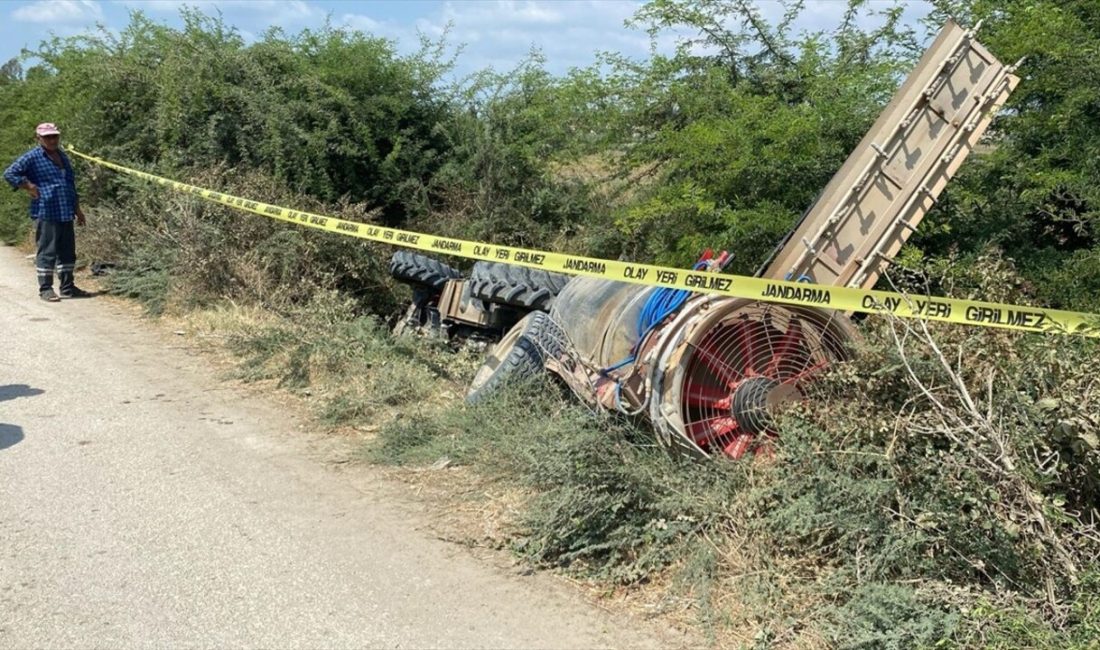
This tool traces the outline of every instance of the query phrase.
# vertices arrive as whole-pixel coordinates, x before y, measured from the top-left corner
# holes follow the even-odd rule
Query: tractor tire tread
[[[401,282],[408,284],[427,286],[436,291],[441,291],[445,285],[447,281],[462,278],[461,272],[438,260],[411,251],[399,250],[394,253],[390,260],[389,269],[391,276]]]
[[[562,341],[555,333],[557,328],[548,315],[540,312],[533,312],[514,326],[523,328],[513,345],[500,356],[498,365],[481,385],[472,385],[466,396],[466,404],[477,404],[497,393],[507,384],[528,379],[536,376],[544,370],[546,356],[559,356],[562,352]]]
[[[472,295],[487,302],[517,307],[534,311],[548,311],[554,299],[570,279],[567,275],[501,263],[476,262],[470,277]]]

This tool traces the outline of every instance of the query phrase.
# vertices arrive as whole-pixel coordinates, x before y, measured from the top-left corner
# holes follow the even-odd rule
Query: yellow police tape
[[[602,278],[618,281],[800,306],[912,318],[1033,332],[1049,332],[1100,337],[1100,315],[976,301],[858,289],[684,270],[497,245],[436,236],[348,221],[253,201],[174,181],[113,163],[69,148],[69,152],[94,163],[218,203],[267,217],[334,233],[402,247],[472,259],[512,264],[566,274]]]

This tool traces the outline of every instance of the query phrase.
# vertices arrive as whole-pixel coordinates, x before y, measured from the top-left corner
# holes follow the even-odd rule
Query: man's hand
[[[77,207],[75,212],[76,218],[76,225],[81,227],[85,226],[86,222],[85,216],[81,209],[82,208]]]
[[[31,198],[35,200],[39,198],[39,192],[37,186],[29,181],[25,181],[21,187],[29,194]]]

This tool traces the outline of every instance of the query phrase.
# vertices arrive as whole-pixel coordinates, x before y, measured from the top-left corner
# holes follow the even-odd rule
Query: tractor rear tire
[[[515,307],[530,311],[548,311],[553,300],[571,278],[567,275],[501,263],[477,262],[474,266],[469,280],[473,297],[492,303]]]
[[[402,283],[429,287],[437,292],[441,291],[448,280],[461,278],[461,272],[435,259],[406,250],[398,250],[393,255],[389,265],[390,275]]]

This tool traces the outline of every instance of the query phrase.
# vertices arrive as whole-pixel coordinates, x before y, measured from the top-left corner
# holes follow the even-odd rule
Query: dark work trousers
[[[76,256],[74,221],[62,222],[37,220],[36,235],[37,250],[36,265],[40,293],[52,289],[54,271],[57,270],[60,282],[60,292],[64,293],[73,289],[74,283],[73,279]]]

